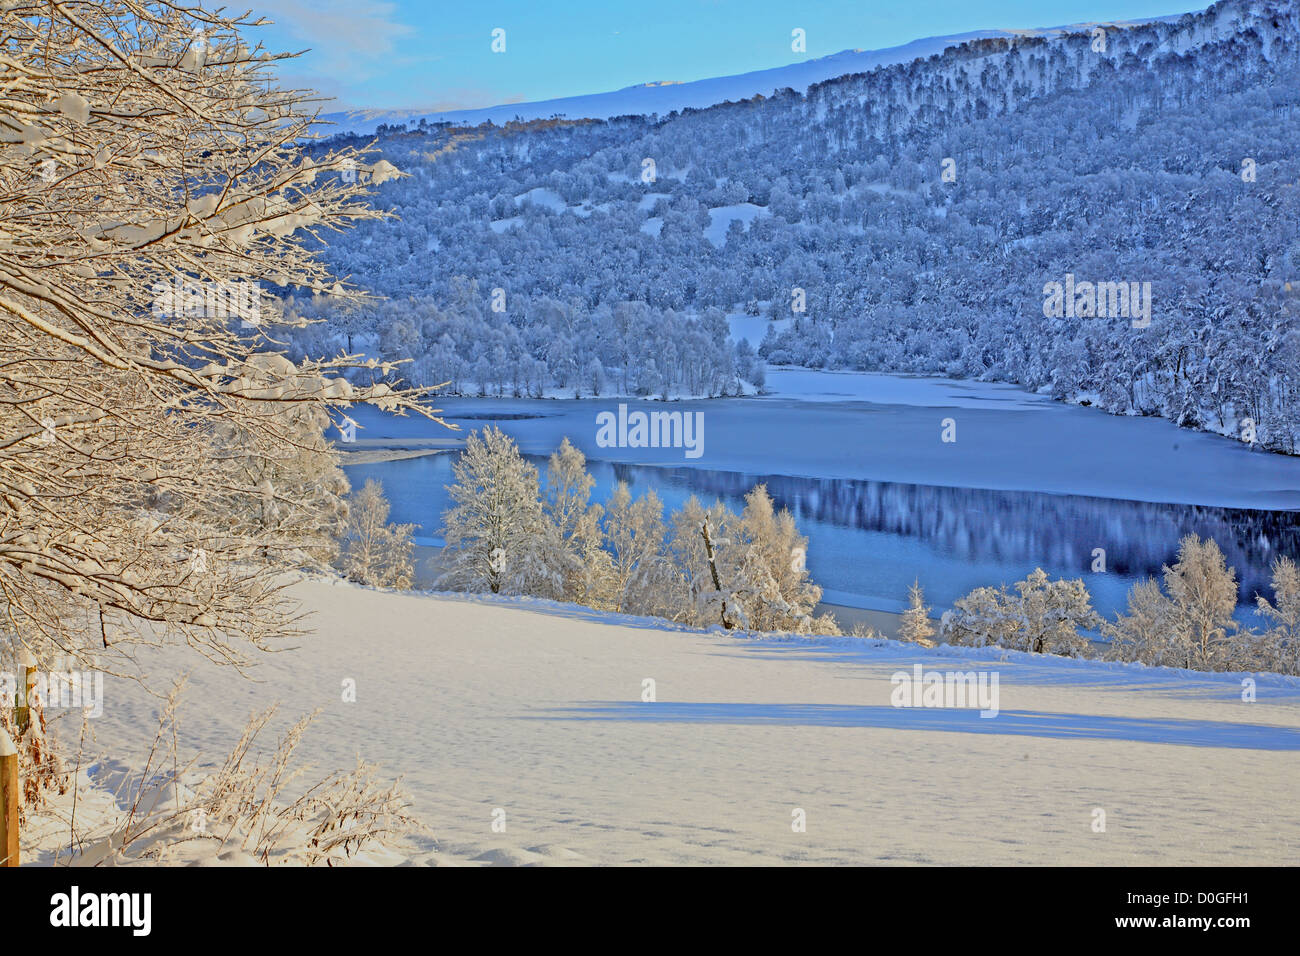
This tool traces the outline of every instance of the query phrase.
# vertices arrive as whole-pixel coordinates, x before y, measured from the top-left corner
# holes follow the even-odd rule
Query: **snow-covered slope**
[[[570,119],[604,119],[624,115],[663,115],[689,108],[703,108],[729,101],[737,101],[787,88],[803,93],[813,84],[837,77],[941,54],[946,48],[982,39],[1022,36],[1051,36],[1091,30],[1095,23],[1036,29],[1010,30],[995,29],[919,39],[899,46],[878,50],[853,49],[791,65],[740,74],[685,82],[651,82],[610,92],[525,103],[504,104],[485,108],[430,113],[418,110],[364,109],[327,114],[323,119],[338,126],[328,132],[349,132],[369,136],[382,124],[451,122],[458,125],[475,125],[489,121],[499,125],[515,120],[547,119],[558,116]],[[1124,26],[1145,21],[1106,21],[1106,26]]]
[[[248,713],[279,699],[284,722],[317,707],[323,711],[301,746],[303,759],[322,770],[351,765],[357,752],[404,776],[418,815],[434,829],[438,843],[405,848],[412,862],[435,864],[656,864],[847,863],[1164,865],[1293,862],[1300,835],[1296,753],[1300,748],[1300,679],[1260,674],[1255,703],[1242,702],[1242,676],[1078,661],[990,649],[926,648],[850,638],[762,640],[677,629],[669,624],[541,601],[386,593],[315,579],[295,586],[317,629],[295,650],[269,657],[249,683],[182,650],[147,654],[140,663],[158,676],[194,667],[179,714],[183,748],[199,747],[208,761],[230,751]],[[999,713],[988,720],[973,709],[893,707],[894,673],[982,671],[999,676]],[[157,701],[127,679],[108,679],[94,740],[116,763],[142,759],[156,724]],[[41,829],[42,845],[24,848],[29,860],[48,863],[69,829],[65,817]],[[101,804],[82,795],[79,825]],[[340,687],[355,680],[355,702],[344,702]],[[75,740],[80,723],[65,719],[61,732]],[[1093,831],[1098,809],[1105,811],[1106,832]]]

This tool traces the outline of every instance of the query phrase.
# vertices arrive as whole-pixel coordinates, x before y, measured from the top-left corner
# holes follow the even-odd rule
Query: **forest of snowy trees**
[[[323,321],[289,332],[290,355],[298,360],[340,348],[411,359],[401,370],[402,377],[422,385],[443,385],[440,394],[542,397],[552,391],[565,398],[623,395],[666,399],[683,395],[706,397],[744,394],[765,384],[765,366],[748,342],[729,343],[725,315],[715,307],[698,314],[654,309],[633,300],[587,310],[549,298],[530,300],[515,310],[516,320],[490,310],[491,293],[470,282],[454,283],[447,306],[428,298],[378,301],[358,310],[354,303],[340,309],[329,295],[300,300],[290,294],[284,302],[289,314]],[[353,380],[371,381],[368,371],[357,371]]]
[[[788,511],[776,512],[764,486],[753,487],[739,516],[718,501],[707,508],[693,497],[666,520],[662,503],[652,488],[636,499],[621,481],[603,505],[589,501],[595,480],[586,470],[585,455],[566,440],[549,458],[544,479],[519,453],[515,443],[497,428],[468,435],[465,451],[454,466],[456,482],[450,489],[453,505],[443,516],[446,549],[441,587],[467,591],[539,596],[622,613],[660,617],[687,624],[761,631],[834,634],[839,632],[830,616],[812,616],[822,592],[810,579],[803,557],[807,546]]]
[[[822,593],[806,571],[807,544],[789,511],[776,512],[765,485],[752,487],[738,516],[718,500],[706,507],[693,496],[665,521],[663,505],[652,488],[636,499],[621,481],[603,505],[589,500],[596,480],[587,472],[585,456],[567,440],[550,456],[544,476],[522,456],[510,438],[493,426],[469,436],[449,491],[453,504],[443,516],[446,543],[439,587],[470,592],[534,596],[693,625],[750,631],[835,635],[842,633],[832,614],[814,615]],[[899,631],[900,639],[933,647],[932,637],[959,646],[994,646],[1012,650],[1207,670],[1260,671],[1300,674],[1300,574],[1292,560],[1280,556],[1271,566],[1273,599],[1255,598],[1264,629],[1244,628],[1237,619],[1238,576],[1215,541],[1190,534],[1181,541],[1176,561],[1164,568],[1162,583],[1146,578],[1131,588],[1127,611],[1106,622],[1094,609],[1083,579],[1052,579],[1039,568],[1013,586],[979,587],[956,602],[934,627],[919,583],[911,586]],[[408,560],[410,527],[390,528],[392,544],[378,548],[369,556],[377,569]],[[369,482],[360,494],[367,514],[387,514],[379,489]],[[385,582],[368,578],[364,562],[350,576],[364,582],[407,586],[410,578]],[[878,631],[858,628],[855,636],[880,639]]]
[[[1081,579],[1052,581],[1040,568],[1015,584],[1014,593],[1005,586],[976,588],[941,617],[941,638],[959,646],[994,646],[1025,651],[1087,657],[1096,654],[1085,632],[1098,633],[1104,640],[1100,653],[1105,659],[1210,671],[1268,671],[1300,675],[1300,578],[1293,560],[1281,556],[1272,565],[1273,602],[1262,596],[1255,598],[1264,629],[1245,628],[1233,617],[1237,607],[1236,571],[1227,565],[1217,543],[1192,534],[1181,540],[1176,562],[1163,568],[1163,582],[1148,578],[1130,588],[1127,612],[1106,623],[1092,608],[1087,588]],[[914,609],[920,601],[914,593],[911,604]]]
[[[772,364],[928,373],[1009,381],[1120,413],[1158,415],[1293,453],[1300,424],[1300,345],[1295,324],[1300,298],[1300,79],[1300,16],[1292,3],[1226,0],[1205,12],[1095,35],[981,41],[928,59],[836,79],[808,89],[667,116],[454,129],[438,125],[381,130],[381,153],[410,176],[380,187],[377,201],[401,217],[365,223],[324,250],[334,269],[390,300],[353,316],[346,338],[375,355],[416,355],[415,382],[453,381],[455,391],[536,394],[546,387],[603,392],[725,394],[761,380],[761,363],[729,346],[719,313],[767,314],[773,319],[760,356]],[[1151,282],[1151,324],[1137,328],[1126,318],[1044,316],[1044,286],[1070,275],[1092,282]],[[301,355],[328,353],[338,342],[315,327],[292,340]],[[297,315],[335,318],[330,305],[299,296],[290,306]]]

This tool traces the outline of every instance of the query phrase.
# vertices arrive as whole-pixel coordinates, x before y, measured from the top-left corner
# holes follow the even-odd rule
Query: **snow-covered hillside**
[[[210,759],[232,747],[249,712],[279,700],[285,720],[315,708],[324,710],[300,748],[306,759],[325,768],[348,764],[358,750],[404,778],[418,814],[437,836],[401,849],[412,862],[442,865],[527,864],[885,863],[990,864],[1280,864],[1293,862],[1300,843],[1300,812],[1294,800],[1296,751],[1300,751],[1300,679],[1260,674],[1254,703],[1243,702],[1243,675],[1195,673],[1002,652],[840,639],[745,639],[536,601],[386,593],[315,579],[293,589],[315,614],[316,634],[258,666],[253,684],[211,667],[196,669],[179,714],[182,739]],[[109,679],[93,745],[112,759],[89,770],[92,781],[120,782],[126,763],[141,760],[159,703],[129,681]],[[981,672],[998,677],[998,714],[988,719],[972,708],[895,707],[898,674],[919,667],[925,672]],[[48,863],[68,823],[55,812],[37,829],[44,843],[24,851]],[[110,825],[112,801],[82,793],[78,827]],[[192,660],[183,650],[144,656],[146,670],[168,674]],[[345,682],[355,680],[356,702],[343,703]]]
[[[764,364],[917,373],[1010,382],[1121,414],[1161,417],[1290,453],[1300,450],[1300,344],[1295,317],[1300,305],[1300,143],[1294,118],[1300,110],[1300,19],[1293,4],[1270,0],[1224,0],[1204,11],[1123,28],[974,39],[932,55],[757,98],[674,115],[493,127],[388,129],[378,142],[384,157],[411,176],[382,185],[377,201],[401,215],[333,239],[325,253],[335,270],[389,299],[359,319],[334,315],[328,302],[293,302],[296,313],[356,327],[343,342],[312,326],[293,343],[295,357],[354,347],[387,357],[414,357],[409,377],[460,394],[740,394],[762,385]],[[754,319],[742,348],[728,347],[726,315]],[[1069,308],[1055,309],[1045,290],[1071,289]]]

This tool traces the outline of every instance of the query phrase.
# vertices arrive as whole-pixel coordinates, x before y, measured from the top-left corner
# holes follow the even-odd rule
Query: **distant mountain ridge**
[[[501,104],[482,108],[447,111],[364,109],[327,113],[321,118],[338,128],[325,131],[371,135],[382,125],[450,122],[470,126],[491,122],[499,126],[514,120],[548,119],[557,116],[569,119],[605,119],[626,115],[665,115],[686,109],[700,109],[730,101],[738,101],[788,88],[801,93],[818,82],[941,54],[950,47],[981,40],[1020,37],[1052,37],[1088,31],[1097,26],[1121,28],[1146,23],[1175,20],[1182,14],[1141,20],[1109,21],[1037,29],[1011,30],[992,29],[918,39],[902,45],[878,50],[848,50],[794,64],[738,74],[690,81],[656,81],[607,92],[529,102]]]

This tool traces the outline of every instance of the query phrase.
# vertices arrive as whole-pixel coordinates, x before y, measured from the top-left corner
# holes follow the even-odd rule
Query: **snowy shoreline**
[[[394,417],[368,409],[357,409],[358,439],[372,446],[408,447],[424,441],[455,448],[468,432],[495,422],[516,440],[525,454],[549,455],[566,436],[594,462],[698,468],[739,474],[878,481],[935,487],[1078,496],[1120,501],[1280,511],[1300,511],[1300,458],[1252,450],[1243,443],[1211,433],[1181,429],[1166,419],[1112,415],[1094,408],[1055,401],[1010,385],[871,373],[774,370],[772,394],[757,398],[682,399],[671,403],[675,408],[705,413],[704,454],[691,460],[675,449],[601,448],[596,443],[596,416],[622,404],[662,408],[659,401],[611,397],[575,399],[435,398],[445,419],[463,429],[454,434],[427,420]],[[955,422],[955,442],[941,439],[945,420]]]

